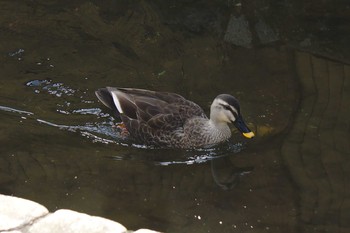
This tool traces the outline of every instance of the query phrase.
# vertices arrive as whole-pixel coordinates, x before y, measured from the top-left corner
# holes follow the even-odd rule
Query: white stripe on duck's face
[[[234,106],[230,105],[225,101],[221,99],[217,98],[213,101],[213,102],[211,106],[210,119],[218,123],[223,122],[230,123],[234,122],[239,114],[237,110]]]

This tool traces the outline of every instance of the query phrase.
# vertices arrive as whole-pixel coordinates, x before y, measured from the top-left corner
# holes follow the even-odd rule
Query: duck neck
[[[227,123],[225,122],[218,122],[214,120],[211,119],[208,121],[210,132],[211,130],[210,134],[214,137],[212,138],[216,138],[217,141],[220,142],[227,139],[231,137],[231,131]]]

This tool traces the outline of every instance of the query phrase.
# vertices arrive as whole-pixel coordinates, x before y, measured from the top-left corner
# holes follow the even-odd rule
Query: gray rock
[[[235,44],[235,45],[244,47],[249,48],[252,46],[252,34],[249,27],[249,24],[243,14],[239,17],[232,15],[229,21],[224,38],[225,41]]]

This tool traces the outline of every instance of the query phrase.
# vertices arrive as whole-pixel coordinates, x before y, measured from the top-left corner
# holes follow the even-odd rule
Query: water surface
[[[94,1],[18,3],[4,0],[1,4],[0,38],[0,192],[33,200],[43,204],[52,212],[63,207],[105,217],[120,222],[131,229],[147,228],[168,232],[348,232],[350,219],[348,194],[349,160],[349,82],[348,49],[341,42],[350,34],[340,25],[326,18],[318,24],[298,18],[282,18],[283,12],[297,12],[298,5],[264,5],[257,1],[242,6],[229,2],[173,2],[164,6],[163,2]],[[253,140],[246,140],[235,131],[230,142],[210,150],[189,151],[151,148],[135,144],[120,137],[114,126],[118,121],[94,96],[94,90],[106,86],[135,87],[156,90],[176,92],[194,101],[208,111],[211,101],[220,93],[230,93],[240,100],[244,118],[257,135]],[[305,16],[324,17],[322,11],[313,11]],[[247,30],[242,37],[236,38],[237,27]],[[344,37],[327,37],[338,30]],[[291,34],[297,25],[300,30]],[[294,24],[287,24],[288,20],[294,20]]]

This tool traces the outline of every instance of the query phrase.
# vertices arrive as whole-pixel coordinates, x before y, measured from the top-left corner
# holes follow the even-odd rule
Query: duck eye
[[[231,108],[227,105],[223,105],[224,109],[229,110],[230,112]]]

